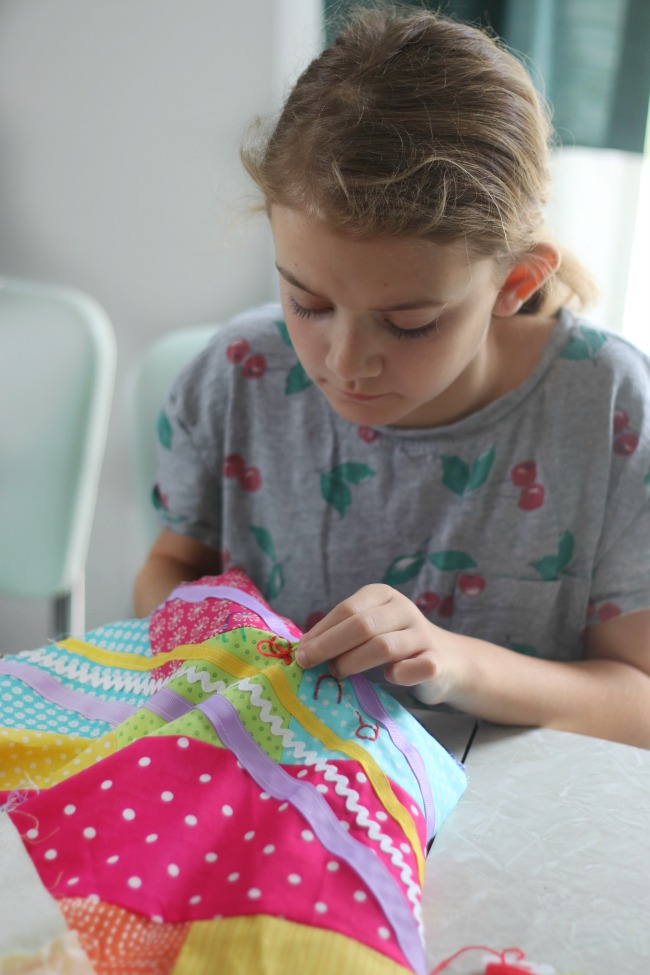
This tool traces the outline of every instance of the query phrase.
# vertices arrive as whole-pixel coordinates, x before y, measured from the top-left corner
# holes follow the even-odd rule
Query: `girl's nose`
[[[326,359],[326,367],[341,380],[347,382],[376,377],[381,371],[381,356],[373,346],[370,332],[373,325],[339,318],[332,326],[329,347]]]

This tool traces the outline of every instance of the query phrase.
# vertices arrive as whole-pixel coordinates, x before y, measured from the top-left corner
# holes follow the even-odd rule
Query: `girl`
[[[474,27],[419,11],[363,10],[301,76],[268,138],[256,133],[243,150],[244,164],[262,192],[273,232],[282,303],[239,316],[175,382],[160,420],[160,473],[155,495],[164,527],[136,581],[136,611],[146,615],[180,582],[241,565],[275,607],[307,629],[296,656],[304,668],[326,661],[337,678],[379,667],[392,690],[431,705],[444,702],[490,721],[553,727],[650,747],[650,374],[646,357],[614,334],[595,331],[567,309],[589,299],[589,283],[581,269],[548,240],[541,225],[548,189],[549,119],[523,67],[493,39]]]

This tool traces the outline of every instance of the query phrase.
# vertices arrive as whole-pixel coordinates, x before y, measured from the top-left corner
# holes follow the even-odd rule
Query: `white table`
[[[428,859],[423,901],[429,970],[467,945],[483,945],[500,950],[519,946],[529,960],[552,966],[549,971],[582,975],[646,975],[650,970],[650,751],[571,734],[546,730],[507,729],[480,723],[465,761],[470,786],[435,840]],[[483,972],[480,954],[465,955],[444,971],[452,975]]]

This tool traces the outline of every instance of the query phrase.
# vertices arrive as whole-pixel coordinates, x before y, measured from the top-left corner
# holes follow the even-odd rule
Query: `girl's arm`
[[[301,640],[297,660],[305,667],[329,660],[333,675],[342,677],[384,664],[387,679],[413,689],[414,696],[428,704],[446,702],[480,718],[498,723],[549,727],[610,739],[650,748],[650,610],[609,620],[589,628],[585,660],[567,663],[529,657],[481,640],[448,632],[432,624],[408,598],[386,585],[370,585],[336,607]]]
[[[181,582],[193,581],[205,575],[216,575],[221,571],[219,554],[213,549],[199,541],[170,531],[163,531],[155,541],[144,564],[136,578],[133,597],[135,613],[139,616],[146,616],[162,603]]]

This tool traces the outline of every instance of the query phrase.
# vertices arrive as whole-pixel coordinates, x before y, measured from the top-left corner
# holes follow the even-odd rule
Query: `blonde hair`
[[[542,221],[549,190],[549,149],[553,136],[549,113],[522,64],[494,38],[479,28],[422,10],[383,7],[357,9],[334,43],[313,60],[295,84],[271,133],[265,134],[259,122],[253,126],[241,150],[244,165],[264,196],[267,209],[274,204],[296,209],[323,221],[335,232],[354,237],[396,236],[429,239],[439,243],[465,240],[471,253],[514,262],[546,238]],[[551,312],[572,298],[585,305],[592,294],[591,278],[565,251],[559,271],[522,309]]]

